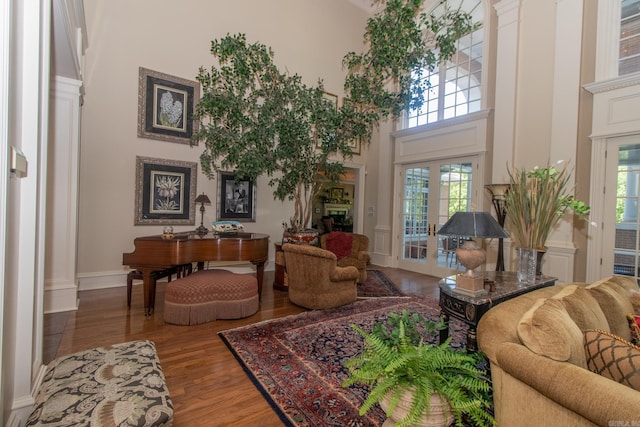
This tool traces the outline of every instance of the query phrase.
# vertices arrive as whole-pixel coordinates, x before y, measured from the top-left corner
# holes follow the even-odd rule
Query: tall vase
[[[541,277],[542,273],[541,269],[542,265],[542,261],[543,257],[546,253],[546,251],[542,250],[537,250],[536,253],[536,275]]]
[[[524,283],[535,283],[537,266],[538,265],[537,258],[537,250],[533,248],[518,248],[517,273],[518,281]]]

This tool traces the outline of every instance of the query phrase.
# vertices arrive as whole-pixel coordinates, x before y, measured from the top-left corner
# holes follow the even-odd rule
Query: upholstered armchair
[[[337,256],[337,265],[341,267],[352,266],[356,267],[359,272],[358,283],[363,283],[367,276],[366,267],[370,260],[370,256],[368,253],[369,237],[361,234],[341,232],[331,232],[320,236],[320,242],[321,248],[331,251]]]
[[[288,294],[290,301],[297,305],[311,309],[323,309],[335,307],[350,303],[357,299],[357,292],[356,281],[359,275],[357,269],[352,266],[342,268],[336,265],[336,256],[331,252],[314,246],[293,244],[288,243],[282,246],[285,256],[285,261],[288,278]]]

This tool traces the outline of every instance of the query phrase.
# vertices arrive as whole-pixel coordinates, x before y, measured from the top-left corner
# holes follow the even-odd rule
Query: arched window
[[[424,70],[422,78],[429,81],[430,87],[424,97],[424,103],[420,108],[411,110],[406,114],[405,128],[410,128],[478,111],[481,109],[482,80],[482,59],[484,32],[482,24],[484,17],[482,0],[458,0],[458,4],[454,1],[448,1],[449,7],[457,7],[473,16],[473,21],[480,24],[478,29],[458,40],[456,54],[450,60],[443,63],[431,72]],[[443,13],[443,6],[439,4],[430,13],[438,15]]]

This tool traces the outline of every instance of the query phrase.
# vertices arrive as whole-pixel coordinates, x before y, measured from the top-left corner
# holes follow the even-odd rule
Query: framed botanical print
[[[134,225],[195,225],[195,203],[197,171],[197,163],[191,162],[160,159],[136,156],[136,181],[135,214]]]
[[[242,222],[255,222],[256,218],[256,189],[255,180],[248,178],[237,178],[233,172],[226,172],[220,171],[218,174],[218,220],[236,220]]]
[[[193,133],[197,131],[199,125],[193,118],[195,106],[199,99],[199,83],[140,67],[139,72],[138,115],[138,136],[153,139],[186,144],[190,144]]]

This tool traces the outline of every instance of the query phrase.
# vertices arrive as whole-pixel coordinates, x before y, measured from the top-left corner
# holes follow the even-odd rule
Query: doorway
[[[638,232],[640,221],[638,213],[638,207],[640,199],[640,136],[630,136],[612,139],[608,141],[605,171],[605,187],[603,221],[603,234],[604,238],[601,255],[601,278],[613,274],[635,277],[636,281],[640,276],[640,244]]]
[[[398,258],[398,268],[435,276],[444,277],[455,273],[460,268],[454,252],[459,243],[456,239],[438,235],[438,231],[454,212],[471,210],[474,191],[474,170],[477,170],[477,160],[473,157],[465,158],[447,159],[403,165],[401,170],[400,187],[397,192],[399,200],[397,204],[400,208],[397,238]]]

